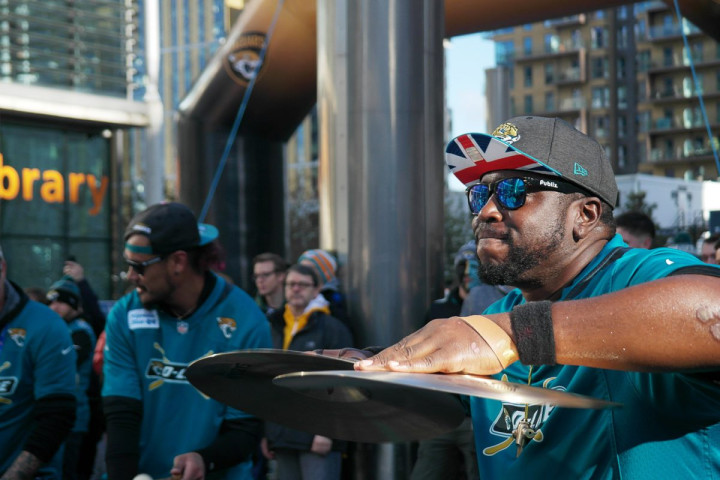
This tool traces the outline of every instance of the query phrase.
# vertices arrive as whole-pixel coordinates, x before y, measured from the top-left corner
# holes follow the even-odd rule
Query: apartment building
[[[607,149],[617,174],[642,173],[698,180],[718,180],[718,171],[703,114],[704,109],[716,148],[720,131],[720,45],[683,18],[678,20],[675,11],[662,2],[645,2],[607,10],[602,10],[491,32],[488,36],[495,42],[497,67],[487,72],[487,84],[496,92],[502,92],[501,86],[507,85],[508,96],[488,95],[489,125],[496,125],[508,116],[530,114],[561,117],[596,139]],[[690,48],[688,52],[684,47],[685,38]]]

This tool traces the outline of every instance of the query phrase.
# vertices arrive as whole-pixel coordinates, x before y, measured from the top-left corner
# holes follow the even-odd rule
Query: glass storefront
[[[84,266],[87,279],[100,298],[110,298],[112,290],[111,253],[112,241],[111,216],[111,179],[110,143],[101,130],[85,130],[5,121],[0,124],[0,241],[8,263],[8,277],[22,287],[38,287],[45,289],[62,276],[62,265],[67,258],[73,257]]]

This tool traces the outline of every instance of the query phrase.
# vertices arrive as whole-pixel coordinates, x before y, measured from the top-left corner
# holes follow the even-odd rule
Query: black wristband
[[[556,365],[554,333],[551,312],[552,301],[538,301],[519,305],[513,308],[510,314],[511,327],[520,360],[524,365]]]

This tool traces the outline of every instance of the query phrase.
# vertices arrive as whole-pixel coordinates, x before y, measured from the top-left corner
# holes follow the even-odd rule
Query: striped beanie
[[[337,262],[334,256],[328,252],[320,249],[313,249],[303,252],[298,259],[298,263],[304,264],[312,267],[317,273],[321,286],[331,281],[335,278],[337,267]]]

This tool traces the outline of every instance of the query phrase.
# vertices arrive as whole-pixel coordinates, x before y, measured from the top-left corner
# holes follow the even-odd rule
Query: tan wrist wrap
[[[517,349],[511,338],[504,330],[491,320],[486,317],[479,315],[464,317],[459,317],[464,321],[478,333],[494,352],[503,369],[515,361],[519,358]]]

